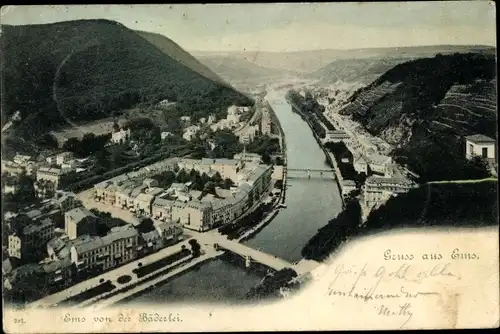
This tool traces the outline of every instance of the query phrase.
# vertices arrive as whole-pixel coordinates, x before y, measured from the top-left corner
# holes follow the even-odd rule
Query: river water
[[[286,209],[282,209],[275,219],[253,238],[245,242],[252,247],[292,262],[298,261],[302,258],[301,253],[302,248],[313,235],[332,218],[342,211],[342,200],[335,180],[304,179],[289,179],[286,195]],[[164,284],[134,299],[132,303],[157,302],[167,302],[171,303],[195,301],[229,304],[236,304],[242,302],[245,294],[250,288],[260,282],[262,276],[240,267],[219,259],[215,259],[204,264],[200,267],[175,278]],[[325,161],[325,155],[315,140],[311,130],[305,121],[298,115],[292,112],[290,107],[284,99],[285,91],[268,93],[267,99],[278,117],[286,136],[288,168],[313,169],[329,168]]]

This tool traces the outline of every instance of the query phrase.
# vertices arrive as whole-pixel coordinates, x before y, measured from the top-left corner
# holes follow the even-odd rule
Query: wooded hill
[[[68,122],[93,120],[107,117],[139,103],[156,103],[164,98],[177,103],[177,107],[187,111],[204,110],[207,115],[214,111],[225,109],[231,104],[250,105],[254,102],[230,87],[188,53],[166,37],[134,31],[117,22],[106,20],[79,20],[51,24],[16,26],[2,26],[1,44],[2,48],[2,125],[6,123],[9,117],[19,110],[23,118],[16,131],[17,136],[27,137],[46,132]]]

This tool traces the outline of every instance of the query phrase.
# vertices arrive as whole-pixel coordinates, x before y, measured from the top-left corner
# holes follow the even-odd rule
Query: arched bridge
[[[285,268],[293,268],[294,265],[282,259],[277,257],[252,248],[240,243],[226,239],[221,238],[217,243],[220,248],[225,249],[232,252],[244,257],[248,267],[251,261],[257,262],[279,271]]]

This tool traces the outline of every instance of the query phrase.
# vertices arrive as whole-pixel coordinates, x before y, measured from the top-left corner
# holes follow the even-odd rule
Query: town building
[[[37,170],[36,175],[35,190],[39,197],[51,197],[55,192],[55,191],[61,187],[69,177],[70,173],[74,170],[70,169],[55,168],[45,167],[41,167]]]
[[[371,176],[366,179],[364,186],[362,187],[363,201],[365,207],[369,208],[381,204],[393,196],[407,192],[416,187],[416,184],[409,180],[404,178],[390,178],[378,176]]]
[[[368,164],[362,155],[358,155],[353,157],[354,158],[353,165],[354,168],[357,173],[363,173],[367,175],[368,175]]]
[[[262,159],[261,155],[260,155],[256,153],[249,153],[243,152],[245,153],[239,153],[235,154],[233,158],[234,160],[238,160],[247,163],[257,165],[261,163],[261,159]]]
[[[31,156],[17,154],[13,159],[13,162],[22,166],[24,166],[28,164],[31,160]]]
[[[168,246],[172,245],[182,240],[183,240],[183,228],[176,223],[172,221],[166,221],[155,226],[158,232],[163,240],[163,245]]]
[[[183,138],[188,141],[191,141],[198,133],[200,131],[200,127],[196,125],[192,125],[184,129]]]
[[[340,142],[347,142],[350,140],[350,136],[344,131],[338,130],[327,130],[326,133],[324,141],[327,142],[339,143]]]
[[[83,207],[77,207],[65,213],[65,232],[70,239],[75,239],[82,235],[89,234],[94,235],[96,232],[97,217],[93,214],[87,209]]]
[[[344,179],[342,182],[342,194],[345,198],[346,197],[353,191],[357,189],[355,181],[353,180]]]
[[[140,244],[138,250],[141,255],[144,254],[155,252],[159,250],[164,247],[164,244],[161,236],[157,230],[153,228],[153,230],[147,232],[141,233],[139,238]]]
[[[496,148],[495,150],[496,143],[495,139],[486,136],[481,134],[477,134],[465,137],[466,153],[466,158],[471,159],[476,156],[480,156],[481,157],[491,161],[496,162]]]
[[[139,233],[135,228],[129,225],[115,227],[104,237],[85,235],[80,236],[76,239],[71,241],[71,262],[75,264],[79,273],[84,273],[105,271],[131,261],[137,258],[137,254],[139,243]]]
[[[83,205],[82,203],[74,193],[70,192],[57,191],[54,198],[54,202],[58,205],[62,213],[65,213],[75,208],[82,207]]]
[[[53,238],[55,231],[55,227],[54,223],[51,219],[47,218],[40,221],[36,221],[26,226],[16,229],[8,236],[8,249],[9,257],[20,259],[24,261],[36,260],[41,250],[44,250],[48,241]]]
[[[167,99],[165,99],[161,101],[156,105],[160,108],[166,108],[170,106],[175,104],[175,102],[172,102]]]
[[[207,125],[208,123],[209,125],[214,123],[216,122],[216,118],[215,115],[211,114],[211,116],[210,114],[207,121]]]
[[[12,175],[20,175],[25,169],[24,167],[12,161],[6,160],[2,160],[1,162],[2,170],[2,174],[5,173]]]
[[[191,117],[189,116],[182,116],[181,115],[180,120],[183,124],[185,126],[189,126],[191,123]]]
[[[384,176],[389,173],[389,169],[392,163],[392,157],[376,154],[372,154],[370,155],[365,157],[368,161],[370,171]]]
[[[162,132],[161,133],[161,140],[165,140],[167,138],[171,136],[172,136],[174,135],[170,132],[164,131]]]
[[[73,153],[69,152],[63,152],[57,155],[56,156],[56,164],[60,166],[68,162],[74,158],[74,157]]]
[[[152,204],[155,198],[155,196],[159,194],[159,193],[163,193],[163,189],[159,189],[159,191],[154,191],[147,193],[141,193],[137,195],[134,199],[134,212],[144,215],[151,216],[152,212]]]
[[[258,136],[260,132],[259,127],[258,125],[254,125],[250,126],[247,126],[239,135],[239,142],[244,144],[248,144],[254,141],[257,136]]]
[[[262,113],[261,124],[261,133],[264,135],[271,135],[272,133],[272,122],[270,113],[267,109],[263,109]]]
[[[244,164],[240,161],[231,159],[203,159],[203,163],[206,165],[210,163],[210,169],[215,171],[219,173],[223,179],[228,178],[232,180],[236,180],[238,172],[240,171]]]
[[[130,140],[131,136],[131,132],[130,128],[125,129],[121,128],[122,129],[116,129],[114,128],[112,133],[111,142],[114,144],[122,144]]]
[[[208,194],[202,198],[201,193],[195,196],[190,192],[188,184],[174,183],[166,190],[156,187],[149,187],[144,184],[146,177],[142,178],[143,183],[136,186],[138,178],[132,179],[128,178],[129,174],[125,177],[116,177],[95,186],[96,198],[107,203],[139,213],[161,221],[175,221],[187,228],[202,231],[231,221],[243,213],[250,204],[260,200],[263,193],[269,189],[273,167],[259,164],[255,155],[250,158],[242,156],[240,160],[232,159],[176,159],[176,165],[179,169],[194,170],[212,176],[219,172],[221,178],[229,178],[239,186],[224,199],[216,198]],[[152,168],[150,174],[161,172],[165,168]],[[171,196],[165,198],[164,194]]]

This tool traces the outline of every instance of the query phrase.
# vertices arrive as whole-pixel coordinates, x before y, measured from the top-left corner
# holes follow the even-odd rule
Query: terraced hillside
[[[489,55],[468,53],[470,54],[439,55],[433,58],[425,58],[411,61],[395,66],[370,85],[359,90],[352,96],[348,105],[341,110],[341,114],[349,115],[359,122],[372,134],[380,137],[389,143],[396,146],[393,155],[399,162],[407,165],[425,180],[468,178],[470,174],[468,170],[469,166],[465,158],[463,136],[479,133],[496,138],[496,87],[495,56]]]

